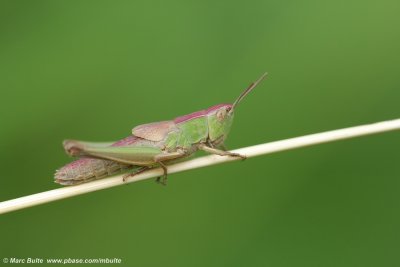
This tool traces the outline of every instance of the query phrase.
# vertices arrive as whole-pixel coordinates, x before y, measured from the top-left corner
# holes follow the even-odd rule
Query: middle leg
[[[154,161],[159,164],[162,169],[163,169],[164,173],[161,180],[161,177],[157,177],[156,182],[166,186],[168,173],[166,165],[163,163],[166,161],[176,159],[186,155],[184,154],[186,154],[183,150],[179,150],[175,152],[162,153],[154,157]]]

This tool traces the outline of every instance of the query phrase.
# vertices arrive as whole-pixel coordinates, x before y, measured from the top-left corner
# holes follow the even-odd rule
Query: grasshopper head
[[[226,137],[231,127],[233,121],[234,113],[230,111],[233,109],[231,104],[221,104],[210,107],[206,111],[208,119],[209,131],[209,137],[211,141],[219,140],[222,142]]]
[[[213,106],[206,110],[208,118],[209,132],[209,137],[211,141],[220,140],[221,144],[224,141],[231,127],[233,120],[234,115],[234,111],[243,98],[249,94],[262,80],[266,77],[267,73],[264,73],[258,80],[254,82],[240,94],[238,98],[234,102],[233,104],[221,104]]]

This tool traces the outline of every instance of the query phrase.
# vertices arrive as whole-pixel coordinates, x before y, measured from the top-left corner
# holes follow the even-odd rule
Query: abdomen
[[[66,165],[60,169],[56,171],[55,178],[55,182],[64,185],[73,185],[91,181],[97,179],[112,175],[124,170],[132,168],[134,166],[130,165],[124,164],[109,160],[98,159],[90,158],[81,158],[70,163]]]

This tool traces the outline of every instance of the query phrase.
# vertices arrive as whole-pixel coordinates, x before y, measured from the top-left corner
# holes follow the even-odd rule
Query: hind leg
[[[123,176],[123,182],[126,182],[127,179],[134,176],[144,172],[150,169],[151,169],[151,167],[145,166],[144,167],[140,167],[140,168],[132,172],[128,173],[124,175]]]

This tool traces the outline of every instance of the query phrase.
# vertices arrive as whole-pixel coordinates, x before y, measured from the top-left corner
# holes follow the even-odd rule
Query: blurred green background
[[[227,143],[229,148],[237,148],[306,134],[400,117],[399,103],[400,91],[400,30],[399,1],[158,1],[4,1],[0,1],[0,86],[1,90],[0,125],[0,201],[60,187],[53,183],[53,171],[70,161],[61,148],[62,140],[68,138],[97,141],[117,140],[130,134],[130,129],[138,124],[169,119],[223,102],[231,102],[252,81],[268,70],[270,77],[248,97],[237,110],[235,122]],[[167,187],[158,186],[151,180],[92,193],[14,212],[0,216],[0,257],[79,258],[121,258],[124,266],[398,266],[400,245],[399,212],[400,190],[399,147],[400,133],[393,132],[275,154],[171,175]]]

